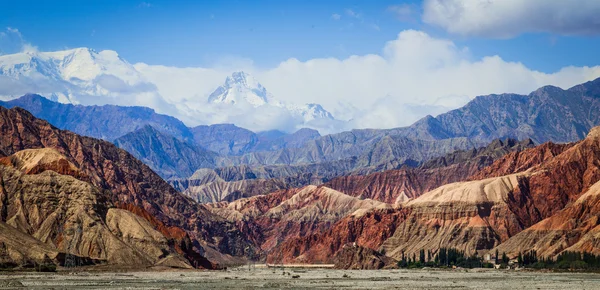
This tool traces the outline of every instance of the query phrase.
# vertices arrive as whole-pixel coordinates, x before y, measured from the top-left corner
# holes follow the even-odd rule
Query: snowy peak
[[[253,107],[269,106],[276,107],[286,110],[296,116],[301,118],[305,122],[320,119],[334,120],[332,114],[324,109],[321,105],[312,103],[304,105],[288,104],[281,102],[273,97],[254,77],[247,73],[243,72],[235,72],[227,77],[223,85],[219,86],[214,92],[209,95],[208,102],[216,104],[227,104],[231,105],[242,104],[249,104]]]
[[[223,79],[223,83],[212,93],[202,90],[188,92],[191,96],[208,95],[208,102],[191,97],[182,99],[178,96],[181,89],[176,79],[159,76],[170,68],[160,68],[157,74],[133,65],[122,58],[114,51],[108,50],[98,51],[84,47],[52,52],[43,52],[31,50],[9,55],[0,55],[0,79],[3,84],[0,88],[0,100],[11,100],[29,93],[36,93],[56,102],[89,105],[98,105],[109,104],[129,106],[133,105],[150,107],[161,113],[171,114],[195,124],[235,123],[258,131],[277,129],[291,132],[304,127],[327,131],[334,126],[338,126],[339,122],[319,104],[305,104],[281,101],[276,98],[253,76],[243,71],[235,72]],[[191,77],[182,81],[184,85],[197,78]]]
[[[115,51],[106,50],[99,52],[89,48],[78,48],[68,50],[52,52],[25,52],[16,54],[0,56],[0,75],[15,77],[24,76],[28,77],[37,75],[54,79],[60,79],[64,81],[91,81],[102,74],[108,74],[117,76],[126,81],[139,81],[140,77],[131,64],[120,58]]]
[[[303,114],[305,121],[307,121],[317,119],[326,119],[333,120],[334,118],[332,114],[326,110],[319,104],[316,104],[312,103],[310,104],[306,104],[303,108]]]
[[[227,77],[224,84],[216,89],[214,92],[209,95],[208,102],[213,103],[233,104],[247,103],[254,107],[257,107],[268,104],[272,97],[262,85],[252,76],[244,72],[234,72],[232,75]]]

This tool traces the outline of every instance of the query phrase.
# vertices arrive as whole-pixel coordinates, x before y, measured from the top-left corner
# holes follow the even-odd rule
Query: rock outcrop
[[[213,168],[216,166],[218,155],[199,146],[188,142],[183,141],[159,131],[149,125],[147,125],[142,128],[114,140],[114,144],[130,153],[148,166],[166,180],[174,178],[183,178],[191,176],[198,168]]]
[[[259,244],[263,252],[270,254],[267,258],[267,262],[289,262],[285,257],[277,255],[279,245],[299,237],[324,231],[340,219],[348,215],[359,216],[374,208],[389,208],[390,206],[380,202],[368,199],[362,200],[325,187],[311,186],[301,188],[278,191],[270,194],[237,200],[231,203],[223,202],[206,205],[212,212],[230,221],[238,223],[239,228],[246,230],[245,234],[251,236],[255,242]]]
[[[485,147],[463,151],[457,151],[444,156],[432,159],[417,168],[406,167],[396,170],[391,170],[365,175],[352,175],[335,178],[324,185],[353,196],[364,198],[369,198],[392,204],[399,204],[445,184],[466,180],[470,176],[478,172],[483,168],[490,165],[497,159],[511,152],[519,152],[534,145],[530,139],[519,142],[511,139],[505,140],[496,140]]]
[[[249,244],[245,238],[234,225],[214,215],[204,208],[175,190],[148,167],[128,153],[105,141],[77,135],[67,131],[62,131],[42,120],[37,119],[23,109],[17,108],[10,109],[0,108],[0,155],[8,156],[25,149],[36,149],[51,148],[63,155],[66,160],[76,166],[81,173],[89,179],[90,184],[107,194],[106,199],[115,204],[127,205],[139,208],[166,226],[181,228],[190,241],[185,242],[181,239],[176,243],[190,245],[185,251],[192,251],[191,246],[198,252],[202,252],[205,248],[212,248],[219,252],[240,255]],[[219,259],[218,255],[212,258]]]
[[[534,249],[544,255],[554,255],[566,249],[575,250],[591,249],[595,246],[596,225],[597,183],[600,179],[600,146],[599,129],[594,128],[582,142],[561,145],[545,144],[520,152],[510,153],[462,182],[447,184],[430,191],[393,209],[371,210],[359,217],[348,216],[342,219],[325,231],[287,241],[279,247],[289,261],[311,261],[327,263],[346,243],[354,243],[358,246],[385,252],[387,256],[398,259],[402,254],[411,255],[422,249],[436,251],[442,246],[460,249],[467,253],[486,252],[497,247],[502,251],[515,255],[520,251]]]
[[[0,223],[12,229],[0,232],[0,241],[4,243],[9,258],[17,264],[27,261],[42,263],[47,258],[59,264],[65,264],[65,255],[76,256],[81,261],[94,261],[132,267],[145,267],[159,265],[165,265],[183,268],[191,268],[192,259],[188,259],[183,252],[179,253],[172,245],[175,240],[169,239],[155,229],[147,220],[128,211],[114,208],[108,199],[109,195],[87,182],[79,180],[82,176],[75,167],[54,149],[45,148],[24,150],[3,159],[13,161],[14,165],[0,165],[0,210],[2,214]],[[16,235],[23,239],[20,244],[14,241],[15,230],[21,233]],[[69,164],[69,170],[60,174],[56,172],[66,168],[61,164]],[[37,168],[32,173],[31,168]]]
[[[387,268],[388,269],[397,267],[397,261],[369,248],[360,247],[353,244],[348,244],[343,246],[341,250],[337,252],[334,261],[335,268],[340,269],[374,270]]]
[[[541,192],[532,197],[538,209],[546,218],[500,244],[497,249],[514,257],[520,252],[535,250],[539,256],[553,257],[563,251],[590,252],[596,254],[600,253],[598,240],[598,213],[600,202],[600,127],[596,127],[588,134],[586,139],[566,150],[555,158],[540,166],[539,179],[530,181],[533,193]],[[557,210],[556,208],[564,204],[564,208]]]

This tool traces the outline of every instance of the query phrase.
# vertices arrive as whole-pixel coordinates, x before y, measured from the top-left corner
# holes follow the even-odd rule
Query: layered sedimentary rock
[[[397,261],[369,248],[360,247],[353,244],[348,244],[343,246],[341,250],[338,251],[334,259],[335,268],[342,269],[362,269],[371,270],[397,267]]]
[[[583,195],[574,202],[555,214],[532,226],[512,237],[497,247],[500,252],[504,252],[511,256],[517,256],[519,252],[535,250],[539,256],[552,257],[563,251],[588,252],[596,254],[600,254],[600,230],[598,212],[600,209],[600,183],[596,183]]]
[[[324,185],[351,195],[363,198],[369,198],[393,204],[399,204],[445,184],[464,180],[485,167],[491,165],[494,161],[510,152],[517,152],[533,146],[531,139],[520,142],[510,139],[506,140],[496,140],[485,147],[463,151],[457,151],[438,158],[431,159],[417,168],[404,167],[398,170],[391,170],[365,175],[352,175],[335,178]]]
[[[391,258],[400,258],[403,252],[410,255],[422,249],[436,251],[442,246],[456,248],[469,253],[489,251],[499,245],[499,249],[511,254],[535,248],[542,254],[555,254],[568,248],[575,250],[590,249],[595,245],[595,221],[597,217],[593,214],[596,202],[595,187],[590,189],[600,178],[600,128],[594,128],[584,141],[563,145],[545,144],[517,153],[512,153],[472,176],[470,181],[448,184],[428,192],[415,199],[401,204],[397,209],[372,210],[359,217],[346,216],[326,231],[298,238],[280,245],[281,250],[289,261],[305,262],[309,261],[330,262],[344,244],[352,243],[378,251],[382,250]]]
[[[287,263],[335,263],[334,258],[337,252],[346,244],[355,244],[358,246],[368,248],[375,250],[379,250],[382,243],[394,234],[397,225],[405,220],[410,211],[387,208],[388,209],[376,209],[364,212],[360,215],[350,215],[343,218],[333,225],[326,231],[313,233],[287,240],[281,243],[271,251],[270,256],[274,259],[279,258]]]
[[[206,205],[212,212],[230,221],[236,222],[241,229],[246,231],[246,235],[252,236],[255,242],[260,244],[262,251],[270,255],[267,260],[270,262],[287,262],[283,256],[278,255],[279,251],[273,252],[281,244],[289,240],[329,229],[329,227],[340,219],[350,214],[358,216],[373,208],[389,208],[389,205],[373,200],[362,200],[325,187],[310,186],[297,189],[284,190],[265,195],[237,200],[231,203],[223,202]]]
[[[0,155],[8,156],[25,149],[33,149],[52,148],[64,156],[67,161],[75,165],[79,170],[98,190],[107,192],[107,199],[116,204],[138,207],[168,227],[179,227],[189,234],[192,241],[185,244],[201,252],[205,248],[212,248],[220,252],[241,255],[248,244],[246,238],[230,223],[212,214],[204,208],[175,190],[148,167],[125,151],[105,141],[80,136],[67,131],[62,131],[42,120],[36,119],[26,111],[19,108],[9,109],[0,108]]]
[[[1,222],[6,230],[1,231],[0,239],[4,244],[9,258],[17,264],[27,260],[42,263],[46,258],[60,264],[64,262],[65,254],[73,255],[82,261],[123,265],[137,267],[162,265],[189,268],[194,260],[179,248],[173,247],[175,240],[166,237],[158,231],[145,219],[129,211],[116,208],[108,200],[110,196],[89,183],[79,179],[86,179],[72,163],[54,149],[45,148],[24,150],[0,160],[0,201]],[[22,239],[22,244],[15,243],[14,236],[15,230],[19,232]]]
[[[544,215],[545,219],[512,237],[498,247],[498,250],[514,256],[520,252],[535,250],[541,256],[554,256],[563,251],[585,251],[598,254],[599,239],[598,214],[600,199],[600,162],[600,127],[595,127],[588,135],[586,139],[539,167],[543,171],[539,174],[540,178],[531,184],[541,191],[547,191],[533,200],[540,205],[537,209]],[[553,208],[563,204],[567,205],[563,209],[557,210]],[[559,169],[552,172],[555,168]]]
[[[489,165],[497,158],[509,152],[522,150],[534,145],[531,140],[519,141],[509,139],[505,140],[496,140],[487,146],[464,151],[458,151],[430,160],[417,168],[412,168],[418,163],[414,162],[403,163],[399,159],[374,167],[363,167],[359,164],[364,163],[361,159],[355,158],[326,163],[287,166],[275,165],[261,167],[235,166],[212,169],[200,169],[187,179],[172,180],[171,184],[177,189],[196,200],[203,203],[234,200],[240,198],[269,193],[277,190],[310,185],[319,185],[324,183],[328,186],[353,196],[374,199],[389,203],[401,202],[406,198],[413,198],[429,190],[446,183],[462,180],[483,167]],[[362,176],[368,173],[397,168],[403,168]]]

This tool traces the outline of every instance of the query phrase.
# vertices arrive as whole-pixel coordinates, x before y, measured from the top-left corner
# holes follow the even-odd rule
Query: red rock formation
[[[585,251],[600,253],[597,234],[600,230],[597,212],[598,213],[600,201],[600,140],[600,127],[596,127],[589,133],[587,138],[547,162],[530,169],[537,173],[531,176],[526,185],[530,198],[527,204],[530,212],[534,210],[544,219],[506,241],[498,247],[500,251],[504,251],[514,256],[520,251],[535,250],[542,256],[553,256],[564,250]]]
[[[419,196],[428,191],[436,188],[442,185],[463,180],[475,173],[481,168],[475,164],[462,164],[427,170],[421,169],[407,168],[396,170],[385,171],[364,176],[346,176],[335,178],[324,185],[353,196],[364,198],[368,198],[392,204],[399,204],[408,200]]]
[[[261,245],[262,251],[271,252],[281,244],[291,240],[327,230],[333,224],[345,216],[352,214],[358,216],[363,212],[375,208],[386,208],[390,206],[380,202],[371,200],[361,200],[330,189],[326,187],[308,186],[302,188],[279,191],[268,195],[259,196],[238,200],[230,203],[224,202],[206,205],[214,213],[236,223],[248,235],[253,237],[253,241]],[[268,261],[273,262],[278,258],[271,255]]]
[[[65,262],[65,254],[75,255],[82,261],[97,263],[108,263],[121,266],[134,267],[165,266],[191,268],[190,262],[197,258],[206,261],[204,258],[191,256],[173,246],[174,238],[166,237],[156,230],[153,225],[130,212],[113,207],[105,193],[89,183],[78,180],[71,176],[58,174],[50,168],[40,173],[32,174],[25,174],[29,168],[47,167],[52,164],[61,164],[58,161],[66,158],[50,148],[26,150],[23,155],[19,152],[9,158],[23,166],[18,168],[0,164],[0,224],[4,227],[0,234],[0,241],[7,249],[8,258],[20,264],[27,260],[41,262],[46,260],[61,264]],[[78,172],[69,162],[69,172]],[[16,235],[20,243],[13,240]],[[208,268],[214,268],[209,262]],[[14,231],[21,232],[17,236]]]
[[[334,263],[334,259],[335,255],[343,245],[350,243],[355,243],[359,246],[368,248],[378,250],[385,240],[391,237],[399,224],[405,220],[410,211],[405,209],[400,210],[388,209],[378,209],[366,213],[361,216],[347,216],[333,225],[330,229],[321,233],[315,233],[299,237],[285,241],[271,251],[268,260],[274,259],[281,255],[283,262],[289,263]]]
[[[490,165],[497,159],[507,154],[512,155],[534,145],[530,139],[520,142],[509,140],[496,140],[486,147],[464,151],[458,151],[429,161],[418,168],[404,168],[396,170],[391,170],[362,176],[354,175],[339,177],[328,182],[324,185],[352,196],[363,198],[369,198],[393,204],[401,203],[411,198],[415,198],[426,192],[446,184],[465,180],[470,176],[477,173],[483,168]]]
[[[403,250],[407,255],[423,249],[436,251],[441,246],[458,248],[469,253],[488,250],[504,242],[519,238],[508,246],[512,252],[538,246],[532,242],[540,239],[535,236],[529,240],[521,236],[531,230],[523,231],[546,218],[553,216],[575,201],[595,183],[600,179],[600,128],[594,128],[585,140],[574,144],[557,145],[548,143],[522,152],[510,154],[472,176],[472,181],[449,184],[426,193],[394,210],[368,212],[360,218],[346,217],[324,232],[297,238],[281,244],[279,248],[287,261],[310,262],[329,262],[344,244],[354,242],[359,246],[379,250],[383,248],[388,256],[398,258]],[[580,217],[585,221],[572,227],[581,231],[583,238],[562,242],[566,246],[588,249],[597,244],[593,237],[596,232],[592,207],[580,207],[570,207],[568,216]],[[556,240],[556,234],[545,240]],[[569,221],[575,218],[562,218],[558,220]],[[542,243],[537,249],[549,246]],[[551,225],[561,222],[546,222]],[[354,188],[361,188],[360,184]]]
[[[584,252],[588,252],[596,254],[600,254],[600,223],[598,215],[600,211],[600,182],[597,182],[583,195],[574,202],[555,214],[530,227],[509,239],[497,247],[499,252],[503,252],[512,257],[517,256],[519,252],[523,252],[535,250],[539,256],[552,257],[563,251]]]
[[[362,269],[371,270],[387,268],[393,268],[397,267],[397,261],[380,253],[369,248],[360,247],[354,244],[348,244],[343,246],[341,250],[336,255],[334,259],[335,268],[342,269]]]
[[[576,144],[577,143],[557,144],[548,142],[536,147],[510,153],[500,158],[492,164],[486,167],[469,177],[469,180],[475,180],[502,176],[525,171],[555,157]]]
[[[148,167],[125,151],[106,141],[80,136],[70,132],[57,129],[43,120],[37,119],[25,110],[18,108],[9,109],[0,108],[0,155],[8,156],[25,149],[52,148],[59,152],[83,174],[88,177],[94,186],[107,191],[109,200],[114,203],[129,204],[142,209],[169,227],[179,227],[187,231],[191,238],[197,240],[196,247],[212,247],[221,252],[237,255],[242,255],[248,243],[242,234],[230,223],[212,214],[203,207],[176,191]]]

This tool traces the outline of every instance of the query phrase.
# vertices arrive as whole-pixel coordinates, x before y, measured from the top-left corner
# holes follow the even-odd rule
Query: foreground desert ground
[[[396,270],[358,271],[323,269],[277,269],[257,268],[251,272],[246,268],[238,268],[225,271],[188,271],[111,273],[101,272],[77,273],[73,272],[51,273],[0,273],[0,289],[47,289],[51,288],[56,289],[251,289],[255,288],[268,289],[520,289],[600,289],[600,274],[584,273],[553,273],[481,270]]]

